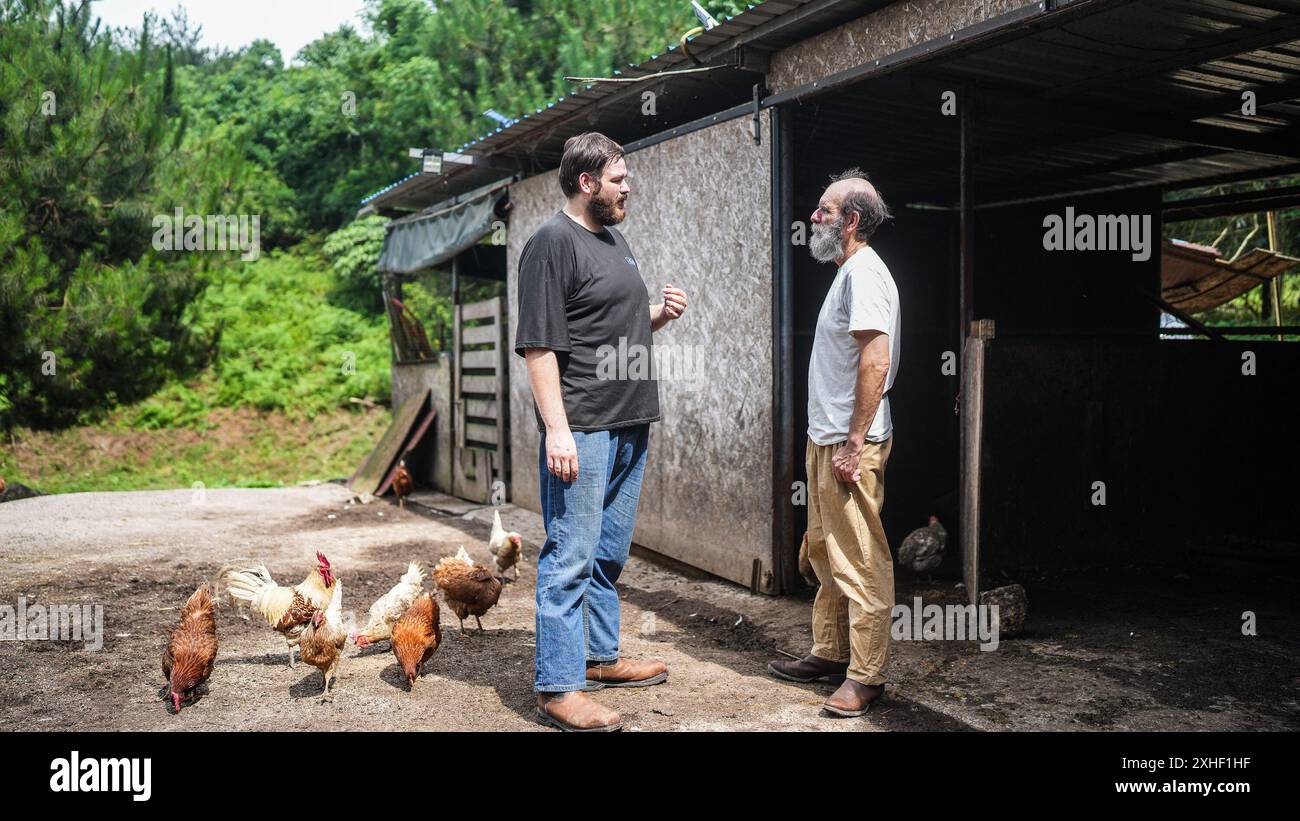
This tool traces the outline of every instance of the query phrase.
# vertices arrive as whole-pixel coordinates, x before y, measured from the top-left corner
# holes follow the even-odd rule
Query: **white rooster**
[[[323,553],[316,551],[317,564],[303,582],[292,587],[283,587],[277,584],[263,563],[243,568],[227,566],[218,574],[224,581],[228,595],[235,603],[243,618],[248,619],[248,615],[242,612],[245,606],[257,613],[287,641],[289,666],[294,667],[293,650],[298,644],[305,626],[315,613],[328,607],[338,582],[333,573],[332,566]]]
[[[514,579],[518,578],[518,565],[522,552],[522,538],[520,534],[512,531],[508,532],[503,529],[499,512],[494,510],[493,526],[488,546],[489,552],[493,555],[495,568],[498,575],[502,575],[508,568],[515,567]]]
[[[422,592],[422,584],[426,576],[422,567],[417,562],[409,562],[407,570],[397,584],[375,602],[370,608],[367,624],[363,630],[353,633],[351,637],[356,645],[361,648],[390,638],[393,626],[410,607]]]
[[[931,515],[927,526],[915,530],[903,540],[898,553],[898,563],[910,566],[914,572],[927,574],[927,580],[934,569],[938,568],[942,561],[947,534],[935,515]]]

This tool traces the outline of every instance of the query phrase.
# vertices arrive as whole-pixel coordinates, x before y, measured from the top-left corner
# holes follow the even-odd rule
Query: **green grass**
[[[381,436],[389,421],[388,409],[373,405],[390,399],[390,350],[385,316],[361,313],[334,303],[337,276],[314,253],[302,252],[269,255],[251,264],[218,269],[195,309],[194,325],[218,339],[212,365],[193,378],[169,384],[143,401],[114,409],[91,424],[55,431],[16,430],[0,454],[0,475],[48,493],[192,487],[198,481],[208,488],[277,486],[349,476]]]
[[[244,409],[214,409],[200,426],[140,431],[119,425],[85,426],[54,432],[20,430],[0,454],[0,475],[47,493],[184,488],[200,483],[207,487],[278,487],[309,480],[326,480],[350,476],[382,434],[391,419],[386,409],[341,410],[319,413],[308,420],[276,411]]]

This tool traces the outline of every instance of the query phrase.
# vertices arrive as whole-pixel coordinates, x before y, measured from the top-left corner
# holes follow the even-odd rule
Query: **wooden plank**
[[[495,322],[498,329],[498,335],[495,352],[497,356],[496,373],[496,403],[498,408],[509,408],[509,377],[508,362],[510,347],[508,336],[508,321],[506,311],[507,301],[499,296],[495,301]],[[510,469],[509,456],[509,413],[496,417],[497,447],[494,463],[503,486],[507,484]],[[507,497],[503,495],[500,501],[505,501]]]
[[[483,325],[469,326],[460,325],[459,337],[463,345],[488,344],[498,345],[499,331],[495,322]]]
[[[392,468],[405,452],[413,429],[420,430],[422,421],[427,428],[427,422],[423,418],[426,407],[431,407],[428,390],[411,394],[394,412],[391,424],[362,465],[349,480],[348,487],[357,493],[379,494],[391,472]]]
[[[498,428],[493,425],[487,425],[470,422],[467,422],[465,426],[465,437],[467,441],[472,441],[496,445],[498,442]]]
[[[495,319],[499,313],[499,307],[500,297],[487,300],[462,306],[463,310],[462,316],[464,321],[468,321],[489,318]]]
[[[468,417],[474,417],[498,420],[498,410],[499,406],[496,400],[478,399],[466,399],[464,402],[464,414]]]
[[[453,434],[453,462],[457,461],[457,450],[463,446],[463,436],[461,428],[463,416],[461,389],[461,368],[462,346],[461,336],[462,322],[462,305],[456,304],[453,308],[453,320],[454,324],[452,337],[453,341],[452,372],[452,387],[451,406],[453,417],[451,421]],[[453,473],[453,494],[457,493],[457,483]]]
[[[484,394],[497,395],[497,381],[494,377],[486,376],[462,376],[461,381],[461,394]]]
[[[474,351],[463,351],[461,359],[461,366],[466,369],[496,369],[498,365],[498,354],[496,350],[476,350]]]

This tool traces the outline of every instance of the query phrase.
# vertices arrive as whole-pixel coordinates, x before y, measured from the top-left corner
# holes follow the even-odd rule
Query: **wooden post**
[[[464,437],[463,404],[462,385],[463,378],[462,371],[462,331],[463,325],[462,306],[458,304],[453,304],[453,340],[452,363],[453,382],[452,387],[453,439],[453,447],[458,450],[465,446]]]
[[[1283,292],[1281,288],[1283,273],[1271,278],[1267,286],[1271,298],[1273,318],[1273,324],[1280,329],[1282,325],[1281,306]],[[1266,213],[1268,238],[1268,247],[1270,252],[1277,252],[1279,248],[1277,227],[1276,212],[1270,211]],[[1284,341],[1284,335],[1279,333],[1277,337],[1278,341]]]
[[[499,296],[492,299],[493,321],[497,328],[495,367],[496,397],[497,447],[495,464],[497,478],[505,488],[509,488],[509,391],[508,387],[509,367],[509,340],[507,312],[507,300]],[[492,501],[492,487],[489,483],[489,501]]]
[[[960,129],[959,185],[960,203],[959,245],[960,253],[960,313],[958,325],[964,335],[974,317],[974,273],[973,248],[974,244],[973,159],[973,122],[974,92],[968,87],[963,89],[959,107]]]
[[[772,445],[773,449],[772,497],[773,513],[772,536],[772,564],[776,581],[774,588],[764,589],[759,583],[762,578],[761,568],[756,569],[752,581],[756,589],[769,593],[782,593],[798,590],[805,584],[798,572],[796,518],[792,497],[797,455],[801,450],[794,426],[793,342],[793,278],[794,256],[791,232],[793,205],[793,114],[785,105],[770,108],[771,194],[771,226],[773,277],[772,329],[773,349]]]
[[[982,442],[982,406],[984,345],[994,332],[992,320],[973,322],[974,300],[973,103],[973,91],[967,87],[962,90],[959,109],[960,124],[960,213],[959,234],[960,272],[958,325],[965,340],[961,376],[960,401],[960,531],[963,574],[970,603],[978,602],[979,565],[980,450]]]
[[[963,575],[969,602],[978,604],[980,577],[980,522],[984,370],[986,345],[994,338],[994,321],[985,319],[971,322],[970,335],[966,338],[963,355],[961,401],[961,441],[960,500],[961,522],[960,535]]]

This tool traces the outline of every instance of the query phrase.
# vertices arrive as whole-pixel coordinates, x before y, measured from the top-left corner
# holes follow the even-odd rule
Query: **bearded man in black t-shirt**
[[[667,283],[661,303],[652,305],[636,259],[623,236],[612,227],[623,221],[629,188],[623,148],[602,134],[586,133],[567,140],[558,179],[567,203],[527,241],[519,262],[516,352],[526,358],[540,436],[539,455],[540,502],[547,533],[537,567],[535,685],[539,718],[564,730],[604,731],[621,729],[621,717],[586,694],[607,687],[642,687],[666,682],[668,669],[661,661],[629,660],[619,655],[620,608],[615,583],[628,557],[646,457],[650,423],[660,419],[651,334],[682,315],[687,303],[685,292]]]

